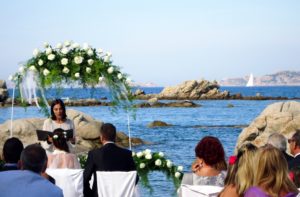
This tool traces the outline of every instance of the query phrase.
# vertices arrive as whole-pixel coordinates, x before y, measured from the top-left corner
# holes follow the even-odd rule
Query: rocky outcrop
[[[67,110],[67,115],[74,123],[76,131],[76,151],[78,152],[87,151],[101,146],[99,139],[100,134],[99,131],[103,123],[104,122],[96,120],[92,117],[79,111],[74,110],[70,109],[71,110]],[[28,118],[24,119],[13,120],[13,136],[19,138],[26,145],[37,142],[36,130],[42,128],[45,118]],[[5,141],[10,135],[10,119],[4,123],[0,125],[0,150],[2,150],[2,146]],[[128,137],[125,133],[121,132],[117,132],[117,138],[116,140],[117,144],[123,147],[127,147],[129,143],[128,142]],[[138,138],[132,138],[132,145],[140,145],[145,143],[144,141]]]
[[[167,87],[162,90],[159,94],[151,94],[147,95],[141,94],[142,95],[137,95],[137,98],[142,99],[148,99],[153,98],[155,97],[159,99],[170,100],[187,100],[208,99],[225,99],[230,97],[228,96],[230,96],[228,91],[220,92],[219,90],[219,86],[216,81],[212,82],[205,80],[198,81],[196,80],[189,80],[191,81],[186,81],[181,84],[178,85],[173,87]]]
[[[6,83],[4,80],[0,80],[0,101],[1,103],[5,101],[8,97],[8,92],[7,88]]]
[[[251,124],[240,133],[236,146],[236,151],[240,147],[245,143],[250,142],[254,144],[259,147],[265,145],[270,134],[277,132],[283,134],[286,138],[290,138],[292,136],[296,129],[300,129],[300,103],[295,101],[291,101],[289,102],[279,102],[269,105]]]
[[[156,120],[152,122],[147,125],[147,127],[151,128],[158,127],[172,126],[172,125],[162,121],[161,121]]]
[[[135,103],[134,107],[141,108],[148,108],[153,107],[151,108],[164,107],[198,107],[202,106],[191,101],[185,100],[187,101],[170,102],[166,103],[158,102],[158,101],[153,103],[148,101],[149,102],[136,104]]]

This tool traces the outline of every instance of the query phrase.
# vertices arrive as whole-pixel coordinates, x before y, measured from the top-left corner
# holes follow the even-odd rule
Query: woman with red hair
[[[183,177],[182,184],[195,185],[211,185],[224,187],[224,180],[226,176],[226,171],[227,167],[225,159],[225,153],[222,145],[218,138],[210,136],[206,136],[198,143],[195,149],[196,160],[193,166],[193,173],[185,173]]]

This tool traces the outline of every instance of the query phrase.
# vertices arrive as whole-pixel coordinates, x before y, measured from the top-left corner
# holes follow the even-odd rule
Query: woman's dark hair
[[[63,150],[67,152],[69,152],[69,148],[67,142],[67,135],[63,129],[59,128],[53,131],[53,138],[52,136],[53,141],[53,145],[57,148],[61,150]]]
[[[14,137],[7,139],[4,144],[3,149],[3,153],[4,159],[6,163],[17,163],[20,159],[21,152],[22,152],[24,148],[23,143],[17,138]]]
[[[53,109],[55,105],[60,104],[60,106],[61,106],[63,110],[63,114],[62,119],[65,120],[66,120],[67,115],[66,114],[65,106],[64,102],[60,99],[55,99],[51,104],[51,118],[52,120],[56,120],[56,115],[55,117],[54,111]]]
[[[196,158],[197,157],[203,159],[206,164],[212,166],[214,166],[220,163],[224,163],[225,159],[225,153],[222,145],[218,138],[210,136],[207,136],[201,139],[201,140],[197,145],[195,149]]]

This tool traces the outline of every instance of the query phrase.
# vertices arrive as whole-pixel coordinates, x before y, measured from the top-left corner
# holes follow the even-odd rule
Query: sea
[[[136,112],[136,118],[130,118],[130,124],[131,136],[142,138],[152,144],[132,147],[132,151],[136,152],[150,148],[154,152],[163,152],[167,158],[177,165],[182,165],[184,168],[183,172],[190,172],[191,165],[195,158],[195,154],[194,149],[197,143],[205,136],[214,136],[219,138],[222,143],[226,153],[226,157],[233,155],[235,146],[237,139],[243,128],[250,124],[268,105],[277,102],[284,102],[286,101],[268,100],[263,101],[247,100],[201,100],[199,101],[193,101],[202,107],[192,108],[139,108]],[[292,98],[300,98],[300,86],[277,86],[275,87],[221,87],[220,91],[227,90],[232,94],[239,93],[246,96],[254,96],[258,93],[263,96],[283,97],[287,97],[293,100],[300,101]],[[127,113],[121,110],[114,114],[108,106],[85,106],[83,107],[68,107],[88,114],[99,120],[112,123],[116,126],[118,131],[122,131],[128,134],[128,124]],[[176,196],[176,189],[171,181],[161,172],[155,172],[149,173],[149,181],[152,188],[151,191],[139,184],[141,196],[153,196],[157,197],[168,196]],[[51,89],[46,90],[47,98],[62,98],[66,99],[95,98],[110,98],[109,91],[103,88],[92,89],[69,88],[62,91]],[[43,113],[39,112],[38,108],[33,106],[25,109],[21,107],[14,107],[14,119],[34,117],[44,117]],[[11,107],[2,107],[0,110],[0,125],[11,118]],[[174,125],[168,127],[148,128],[147,125],[154,120],[159,120]],[[154,93],[159,93],[164,87],[147,88],[149,87],[141,87],[147,94]],[[12,96],[12,90],[8,91]],[[227,107],[230,103],[233,107]],[[144,101],[134,101],[137,102],[146,102]]]

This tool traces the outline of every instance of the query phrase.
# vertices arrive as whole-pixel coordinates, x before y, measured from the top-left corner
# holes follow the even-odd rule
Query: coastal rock
[[[139,89],[137,89],[134,94],[136,96],[141,95],[145,95],[145,92],[143,90]]]
[[[160,102],[150,103],[149,102],[136,104],[134,106],[138,108],[148,108],[153,107],[151,108],[166,107],[198,107],[202,106],[200,105],[188,100],[183,101],[174,102],[164,103]]]
[[[246,128],[241,132],[238,138],[235,152],[239,148],[245,143],[250,142],[259,147],[260,147],[266,144],[269,135],[276,132],[283,134],[286,138],[290,138],[296,130],[300,130],[300,103],[295,101],[291,101],[287,102],[278,102],[270,105],[266,107],[260,115]]]
[[[8,92],[7,88],[6,83],[4,80],[0,80],[0,102],[4,102],[8,97]]]
[[[193,80],[189,80],[191,81],[186,81],[176,86],[170,87],[166,87],[158,94],[138,96],[139,99],[148,99],[156,97],[159,99],[168,100],[188,100],[207,99],[224,99],[229,98],[229,93],[228,91],[220,92],[218,83],[215,81],[211,82],[206,80],[199,80],[201,81]]]
[[[76,151],[87,151],[97,147],[101,146],[99,139],[100,134],[99,132],[103,122],[96,120],[92,117],[82,112],[70,109],[67,110],[67,115],[69,119],[73,120],[76,131],[76,136],[77,142],[76,146]],[[36,129],[42,129],[45,118],[27,118],[25,119],[19,119],[13,121],[13,136],[18,138],[26,145],[38,142],[36,135]],[[2,146],[5,141],[10,135],[10,128],[11,123],[9,119],[6,122],[0,125],[0,151],[2,150]],[[117,132],[117,144],[123,146],[128,146],[128,141],[124,143],[124,139],[128,140],[128,136],[124,133]],[[138,138],[133,138],[135,143],[131,145],[137,145],[144,144],[144,141]],[[78,144],[78,150],[77,148]]]
[[[172,126],[172,125],[162,121],[160,121],[156,120],[152,122],[147,125],[147,127],[151,128],[155,127],[159,127]]]

